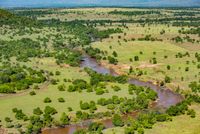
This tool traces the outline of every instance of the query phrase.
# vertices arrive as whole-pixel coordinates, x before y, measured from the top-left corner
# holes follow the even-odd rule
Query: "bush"
[[[6,128],[13,128],[15,126],[11,123],[7,123],[6,126]]]
[[[58,86],[59,91],[65,91],[65,85],[63,84]]]
[[[68,107],[68,112],[70,112],[74,110],[70,107]]]
[[[171,82],[171,78],[169,76],[165,76],[165,83],[170,83]]]
[[[171,69],[170,65],[167,65],[167,70],[170,70]]]
[[[60,120],[62,125],[69,125],[70,122],[70,118],[65,114],[67,113],[62,113]]]
[[[57,83],[58,82],[54,79],[51,79],[51,84],[56,85]]]
[[[80,103],[80,108],[83,110],[88,110],[90,107],[89,103],[85,102],[84,104],[81,100]]]
[[[192,109],[190,110],[188,110],[187,115],[190,115],[191,118],[195,118],[196,116],[196,112]]]
[[[139,61],[139,56],[135,56],[134,59],[135,61]]]
[[[42,110],[38,107],[33,110],[33,114],[38,115],[39,115],[43,114]]]
[[[64,98],[58,98],[58,100],[59,102],[64,103],[65,102]]]
[[[156,116],[156,120],[159,122],[163,122],[168,120],[169,119],[169,115],[165,114],[160,114]]]
[[[50,115],[52,115],[57,114],[57,110],[55,108],[48,106],[46,106],[44,110],[44,113]]]
[[[122,89],[120,87],[116,86],[112,86],[113,90],[116,92],[120,91]]]
[[[89,126],[88,130],[91,132],[100,133],[102,133],[102,130],[106,127],[101,123],[91,123]]]
[[[12,122],[12,121],[9,117],[5,117],[5,121],[8,122]]]
[[[186,67],[185,70],[187,73],[189,71],[189,67]]]
[[[38,90],[39,88],[39,86],[38,85],[34,85],[33,89]]]
[[[56,75],[60,75],[61,73],[58,71],[55,72]]]
[[[102,88],[98,88],[94,91],[96,91],[96,95],[101,95],[105,93],[105,92]]]
[[[117,114],[115,114],[112,119],[112,122],[114,126],[119,127],[117,126],[121,127],[124,126],[124,122],[122,120],[121,116]]]
[[[44,100],[44,103],[51,103],[52,102],[50,98],[48,97],[47,96]]]
[[[31,96],[36,95],[35,91],[32,91],[29,93]]]

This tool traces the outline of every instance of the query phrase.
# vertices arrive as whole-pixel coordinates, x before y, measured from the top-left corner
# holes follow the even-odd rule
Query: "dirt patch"
[[[68,64],[62,64],[59,66],[67,68],[71,66]]]
[[[189,42],[185,42],[187,43],[175,44],[175,45],[183,48],[191,51],[196,51],[200,50],[200,44],[195,43],[195,44]]]
[[[144,62],[140,64],[137,68],[141,69],[146,68],[157,68],[162,64],[152,64]]]
[[[130,67],[130,65],[124,64],[120,64],[116,65],[110,64],[104,61],[103,62],[102,60],[101,65],[106,67],[110,69],[111,70],[115,70],[116,73],[120,75],[126,74],[125,70],[128,70]]]

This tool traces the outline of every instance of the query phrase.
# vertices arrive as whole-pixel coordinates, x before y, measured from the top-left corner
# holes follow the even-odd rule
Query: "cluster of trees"
[[[91,47],[88,47],[84,48],[84,51],[89,55],[90,55],[91,58],[94,58],[98,61],[102,59],[102,57],[105,53],[98,48],[94,48],[90,46]]]
[[[176,12],[175,11],[174,16],[190,16],[188,17],[193,16],[200,14],[198,13],[200,12],[193,12],[195,11],[191,12],[183,11],[181,12]]]
[[[46,78],[43,71],[37,71],[25,66],[21,67],[19,65],[13,66],[9,65],[5,65],[0,67],[0,93],[15,93],[16,91],[28,89],[29,87],[35,83],[41,83],[45,81],[46,79]]]
[[[159,11],[152,11],[154,10],[148,11],[119,11],[115,10],[108,13],[109,14],[121,15],[132,16],[147,15],[152,14],[156,14],[160,15],[162,13]]]
[[[119,28],[114,29],[110,28],[109,29],[100,31],[96,31],[93,36],[95,38],[103,39],[104,38],[108,38],[111,34],[118,33],[122,33],[122,30]]]
[[[71,66],[79,66],[79,64],[81,60],[81,54],[80,52],[67,49],[62,49],[64,50],[58,50],[55,56],[56,60],[56,62],[58,65],[61,64],[66,63],[64,64],[69,64]]]
[[[96,103],[94,101],[90,101],[90,103],[80,101],[80,108],[83,110],[88,110],[88,109],[92,112],[96,110],[97,110]]]
[[[129,78],[125,75],[117,76],[113,76],[109,74],[103,75],[105,74],[100,74],[96,72],[91,69],[87,68],[85,68],[85,70],[89,75],[91,77],[90,80],[90,84],[93,85],[97,85],[101,82],[114,82],[123,83],[121,84],[127,83],[128,79]]]
[[[197,21],[191,21],[189,22],[185,21],[187,22],[181,21],[175,21],[177,22],[173,22],[172,25],[175,26],[182,27],[186,26],[191,27],[199,27],[200,25],[200,23]]]
[[[27,126],[26,132],[22,132],[24,131],[23,129],[19,129],[20,132],[23,133],[40,133],[42,128],[51,126],[52,125],[56,122],[53,116],[56,114],[57,114],[57,110],[55,108],[48,106],[46,106],[43,111],[38,107],[34,109],[33,110],[33,115],[29,116],[23,113],[23,111],[21,109],[13,108],[13,110],[12,110],[15,115],[15,118],[18,120],[27,121],[30,123]],[[64,112],[61,116],[59,121],[57,121],[60,126],[64,125],[68,125],[70,122],[70,117],[65,113]],[[6,117],[5,120],[7,124],[7,127],[11,128],[13,127],[20,128],[23,126],[20,124],[13,125],[16,124],[8,117]]]
[[[151,129],[156,122],[160,122],[169,121],[171,120],[171,117],[167,114],[153,112],[149,112],[147,113],[143,113],[139,114],[138,118],[136,119],[138,120],[129,119],[127,125],[127,127],[125,129],[125,134],[133,134],[137,132],[137,134],[144,134],[144,129]]]
[[[178,52],[175,56],[177,58],[190,57],[190,56],[189,52],[185,52],[185,53]]]
[[[30,26],[39,26],[40,24],[34,20],[32,19],[27,18],[18,16],[11,13],[3,9],[0,9],[0,26],[7,25],[9,25],[13,27],[17,27]]]
[[[189,37],[191,36],[186,36],[182,38],[183,37],[177,36],[171,39],[177,43],[183,43],[184,41],[194,43],[196,42],[199,43],[199,40],[196,40]]]
[[[43,51],[41,50],[41,46],[39,42],[31,40],[32,39],[27,38],[23,38],[19,40],[10,41],[6,41],[0,40],[0,56],[5,59],[8,59],[12,57],[17,57],[15,58],[19,61],[28,61],[28,58],[33,57],[41,57],[42,55],[44,56],[45,51]]]
[[[69,92],[73,92],[77,91],[81,92],[82,90],[86,90],[91,91],[89,90],[93,91],[92,88],[92,86],[84,80],[82,79],[77,79],[73,81],[72,84],[73,85],[69,85],[68,90]]]
[[[188,30],[180,30],[179,32],[183,34],[198,34],[200,37],[200,28],[192,28]]]
[[[160,39],[152,37],[152,35],[146,35],[146,36],[142,38],[138,38],[138,41],[162,41],[162,39]]]
[[[199,93],[200,91],[200,84],[195,81],[193,83],[192,81],[189,85],[189,86],[191,89],[193,93]]]

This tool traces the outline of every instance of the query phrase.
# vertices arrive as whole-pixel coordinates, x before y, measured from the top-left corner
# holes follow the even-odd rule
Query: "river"
[[[130,78],[128,81],[129,84],[134,84],[138,86],[148,87],[157,92],[158,96],[158,98],[154,103],[152,107],[153,109],[157,109],[157,108],[161,109],[165,109],[171,107],[169,106],[175,105],[183,100],[183,97],[180,95],[176,93],[175,93],[171,90],[169,88],[157,86],[150,82],[146,82],[138,80],[139,79]],[[42,131],[42,134],[73,134],[76,130],[80,129],[87,128],[92,121],[93,120],[85,120],[87,121],[82,121],[81,123],[69,125],[63,128],[52,128]],[[97,62],[95,59],[91,58],[87,55],[85,55],[81,63],[81,68],[87,67],[92,69],[97,72],[103,74],[109,74],[115,76],[119,75],[113,70],[107,68],[97,63]],[[107,128],[111,128],[113,127],[112,120],[110,119],[107,119],[99,121]],[[138,112],[136,111],[132,113],[124,116],[123,118],[126,118],[127,116],[136,117]]]

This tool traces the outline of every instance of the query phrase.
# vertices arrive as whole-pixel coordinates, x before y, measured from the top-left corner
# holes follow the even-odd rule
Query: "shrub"
[[[29,93],[31,96],[36,95],[35,91],[32,91]]]
[[[51,84],[56,85],[57,83],[58,82],[54,79],[51,79]]]
[[[55,73],[56,75],[60,75],[61,74],[60,71],[56,71]]]
[[[70,107],[68,107],[68,112],[70,112],[74,110]]]
[[[189,71],[189,67],[186,67],[185,70],[187,73]]]
[[[170,70],[171,69],[170,65],[167,65],[167,70]]]
[[[39,86],[38,85],[34,85],[33,89],[38,90],[39,88]]]
[[[65,114],[67,113],[62,113],[60,120],[62,125],[69,125],[70,122],[70,118]]]
[[[139,61],[139,56],[135,56],[134,59],[135,61]]]
[[[102,133],[102,130],[106,127],[101,123],[91,123],[89,126],[88,130],[91,132],[100,133]]]
[[[50,98],[48,97],[47,96],[44,100],[44,103],[51,103],[52,102]]]
[[[119,126],[120,127],[124,126],[124,122],[122,120],[121,116],[117,114],[115,114],[112,119],[112,122],[114,126]]]
[[[59,102],[64,103],[65,102],[64,98],[58,98],[58,100]]]
[[[116,86],[112,86],[113,90],[116,92],[120,91],[122,89],[120,87]]]
[[[65,85],[63,84],[58,86],[59,91],[65,91]]]
[[[170,83],[171,82],[171,78],[169,76],[165,76],[165,83]]]
[[[47,114],[52,115],[57,114],[57,110],[55,108],[48,106],[46,106],[44,110],[44,113]]]
[[[12,122],[12,121],[9,117],[5,117],[5,121],[8,122]]]
[[[38,115],[39,115],[43,114],[42,110],[38,107],[33,110],[33,114]]]
[[[96,95],[101,95],[105,93],[105,92],[102,88],[98,88],[94,91],[96,91]]]

